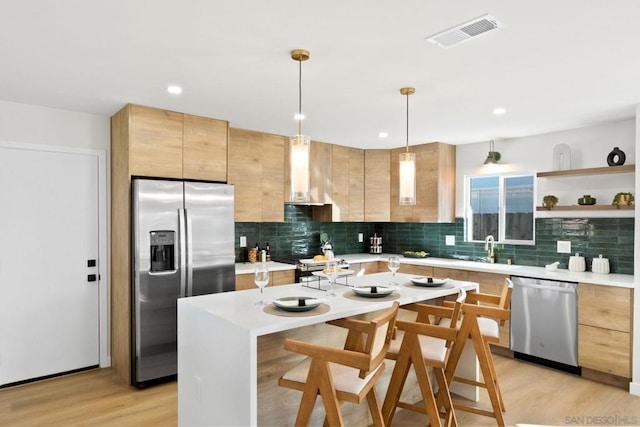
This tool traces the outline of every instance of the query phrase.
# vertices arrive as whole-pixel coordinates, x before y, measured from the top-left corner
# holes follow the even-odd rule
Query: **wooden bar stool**
[[[384,359],[390,345],[399,304],[395,301],[393,306],[381,315],[370,321],[364,321],[353,319],[342,319],[328,323],[344,327],[349,329],[344,349],[323,346],[287,339],[284,344],[285,349],[309,356],[279,379],[279,385],[302,391],[303,393],[295,424],[297,426],[308,425],[317,396],[321,395],[326,414],[324,424],[332,426],[343,426],[343,421],[340,409],[341,401],[360,403],[366,397],[373,421],[374,426],[384,426],[380,407],[374,385],[384,369]]]
[[[490,346],[490,343],[499,343],[499,323],[503,323],[510,318],[510,304],[513,282],[507,278],[501,296],[478,293],[469,293],[466,301],[462,306],[461,310],[463,318],[459,325],[459,338],[453,346],[445,373],[449,385],[454,381],[470,385],[486,388],[491,403],[492,411],[473,406],[455,402],[453,408],[495,418],[499,426],[505,426],[503,414],[505,408],[503,399],[498,382]],[[472,340],[474,348],[483,377],[483,381],[477,381],[469,379],[456,377],[455,372],[464,348],[466,341],[465,337]],[[447,325],[447,319],[443,319],[443,324]]]
[[[382,410],[383,417],[386,425],[390,425],[398,407],[426,414],[431,424],[435,426],[436,420],[440,426],[440,416],[444,419],[446,426],[457,426],[445,373],[449,350],[457,335],[456,324],[462,305],[466,297],[466,291],[461,289],[453,309],[423,304],[413,304],[403,307],[417,312],[416,322],[396,320],[396,326],[402,336],[394,339],[387,354],[387,358],[396,360],[395,365],[386,394]],[[411,366],[413,366],[425,406],[401,402],[400,397]],[[429,324],[429,315],[453,319],[451,328]],[[438,386],[437,398],[433,390],[429,375],[429,366],[433,369]],[[444,408],[444,413],[440,413],[440,408]]]

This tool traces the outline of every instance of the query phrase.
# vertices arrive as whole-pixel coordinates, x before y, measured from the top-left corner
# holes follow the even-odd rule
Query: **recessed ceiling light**
[[[502,107],[498,107],[494,109],[493,112],[494,115],[502,115],[506,113],[506,109]]]
[[[378,134],[379,138],[386,138],[388,137],[388,133],[386,132],[381,132]]]
[[[294,115],[294,119],[297,120],[303,120],[305,119],[305,115],[302,113],[297,113]]]
[[[180,86],[175,85],[171,85],[167,87],[167,91],[171,94],[178,95],[176,94],[181,94],[183,90],[182,89]]]

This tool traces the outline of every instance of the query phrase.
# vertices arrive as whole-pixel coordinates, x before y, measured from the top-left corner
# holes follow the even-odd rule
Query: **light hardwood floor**
[[[174,382],[139,390],[120,384],[109,369],[82,373],[32,384],[0,390],[0,426],[177,426],[177,388]],[[640,425],[640,397],[630,395],[628,391],[525,362],[495,355],[495,362],[506,405],[505,419],[508,425],[529,424],[562,426],[589,425]],[[426,416],[400,410],[395,416],[393,425],[402,426],[426,425]],[[460,426],[490,426],[496,424],[494,419],[457,411]],[[481,404],[488,404],[487,395],[481,395]]]

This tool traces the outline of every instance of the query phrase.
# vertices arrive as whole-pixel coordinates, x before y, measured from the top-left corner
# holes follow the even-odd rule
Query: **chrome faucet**
[[[495,256],[494,252],[495,242],[494,237],[491,235],[487,235],[485,239],[485,250],[487,251],[490,264],[491,263],[495,263]]]

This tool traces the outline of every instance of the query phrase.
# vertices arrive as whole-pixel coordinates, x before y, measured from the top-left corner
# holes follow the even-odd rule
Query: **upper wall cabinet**
[[[391,215],[390,211],[391,195],[391,163],[390,150],[386,149],[379,149],[377,150],[365,150],[364,157],[364,182],[365,186],[364,191],[364,201],[365,205],[364,221],[369,222],[389,222]]]
[[[404,147],[391,150],[391,222],[453,222],[455,218],[455,146],[442,143],[435,142],[410,147],[410,151],[416,153],[416,205],[399,206],[399,154],[405,151]]]
[[[235,220],[239,222],[284,222],[284,181],[285,137],[281,136],[252,131],[231,128],[229,139],[229,183],[235,185]]]
[[[199,116],[183,114],[183,178],[218,181],[227,182],[227,171],[228,137],[229,129],[228,122]]]
[[[365,183],[364,178],[364,171],[365,165],[364,150],[337,145],[332,145],[332,220],[340,222],[364,222],[364,201],[365,197],[364,188]]]
[[[226,182],[227,178],[227,152],[228,122],[219,120],[195,116],[148,107],[130,104],[123,108],[129,119],[129,170],[131,175],[208,180]]]

